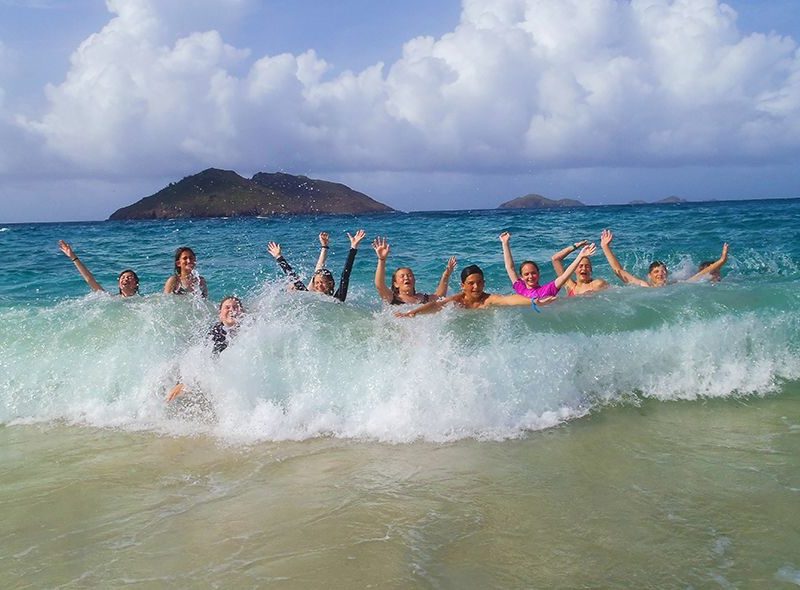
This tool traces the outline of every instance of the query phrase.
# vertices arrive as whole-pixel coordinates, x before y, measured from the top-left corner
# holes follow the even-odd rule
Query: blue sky
[[[232,169],[243,175],[276,170],[339,181],[402,210],[488,208],[529,192],[599,204],[679,195],[692,200],[800,196],[800,16],[796,0],[735,1],[697,0],[410,0],[399,2],[283,0],[108,0],[0,0],[0,222],[100,219],[182,177],[212,166]]]

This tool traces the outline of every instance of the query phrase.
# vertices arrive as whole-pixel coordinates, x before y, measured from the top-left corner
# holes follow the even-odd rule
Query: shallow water
[[[0,576],[4,587],[332,587],[463,588],[564,587],[711,588],[792,587],[800,585],[798,494],[800,490],[800,325],[798,283],[800,200],[525,212],[476,212],[316,218],[8,225],[0,233],[0,501],[5,509],[0,531]],[[537,314],[528,309],[458,310],[402,321],[378,303],[372,284],[375,256],[366,243],[359,252],[346,305],[338,305],[312,294],[288,293],[264,244],[280,240],[288,259],[306,276],[316,260],[318,230],[332,232],[331,267],[337,276],[348,244],[343,232],[361,227],[392,241],[391,267],[411,264],[421,290],[433,290],[448,255],[485,267],[489,292],[509,292],[497,234],[509,229],[516,258],[539,260],[545,281],[552,278],[548,257],[566,244],[614,228],[616,253],[630,270],[643,275],[651,258],[664,259],[677,279],[689,276],[701,260],[718,257],[723,240],[732,245],[722,284],[675,284],[659,291],[620,287],[600,254],[594,258],[595,274],[616,284],[609,292],[555,302]],[[213,301],[160,295],[175,246],[193,245]],[[144,296],[130,300],[92,294],[55,244],[64,237],[108,289],[122,268],[136,268]],[[215,317],[214,302],[232,291],[243,297],[248,314],[236,340],[214,361],[205,333]],[[197,392],[171,407],[164,403],[164,393],[180,378]]]

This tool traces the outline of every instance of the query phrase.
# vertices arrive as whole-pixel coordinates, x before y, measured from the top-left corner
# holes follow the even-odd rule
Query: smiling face
[[[196,257],[193,251],[189,248],[180,248],[176,251],[175,260],[175,273],[181,275],[188,275],[195,269],[196,263]]]
[[[467,276],[461,284],[462,290],[465,295],[467,300],[477,300],[484,294],[485,283],[483,275],[480,273],[472,273]]]
[[[583,258],[579,263],[576,269],[576,275],[579,282],[584,283],[588,283],[592,281],[592,266],[591,261],[587,258]]]
[[[225,326],[230,327],[237,325],[240,317],[243,312],[242,305],[238,298],[234,297],[228,297],[221,302],[219,313],[219,319]]]
[[[317,272],[313,277],[310,289],[311,291],[324,293],[329,295],[333,294],[334,286],[335,284],[333,279],[330,275],[330,273],[322,272]]]
[[[648,276],[650,284],[655,287],[662,287],[666,285],[668,277],[668,271],[665,265],[659,262],[655,262],[650,265]]]
[[[396,270],[392,278],[392,289],[396,292],[412,295],[415,294],[415,279],[412,269],[405,267],[403,267]]]
[[[524,282],[527,288],[535,288],[539,286],[539,282],[540,272],[538,266],[532,262],[524,262],[520,268],[520,277]]]
[[[126,270],[121,273],[118,279],[119,294],[126,297],[134,295],[138,292],[139,283],[137,275],[132,270]]]

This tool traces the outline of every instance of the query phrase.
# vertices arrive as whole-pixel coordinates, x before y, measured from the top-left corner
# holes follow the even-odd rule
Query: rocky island
[[[553,200],[537,194],[530,194],[502,203],[497,209],[512,209],[535,208],[573,207],[582,207],[586,205],[578,200],[568,199]]]
[[[249,180],[232,171],[211,168],[185,178],[131,205],[117,210],[110,216],[109,220],[189,218],[287,215],[302,214],[353,214],[390,212],[394,209],[342,184],[282,173],[257,173]]]

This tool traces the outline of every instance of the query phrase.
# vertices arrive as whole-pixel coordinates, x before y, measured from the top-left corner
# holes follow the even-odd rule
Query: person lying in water
[[[91,272],[74,252],[70,245],[63,240],[59,240],[59,248],[75,265],[82,277],[93,291],[106,291],[96,280]],[[123,297],[130,297],[139,294],[139,279],[137,274],[131,269],[125,269],[118,275],[118,294]]]
[[[205,298],[208,294],[207,286],[205,278],[197,274],[196,269],[196,256],[192,249],[188,247],[181,247],[176,250],[174,258],[174,273],[165,281],[163,293],[180,295],[198,292]]]
[[[649,266],[646,280],[634,275],[623,268],[611,248],[611,243],[613,239],[613,234],[609,229],[604,229],[601,236],[601,247],[613,271],[623,283],[649,288],[660,288],[667,285],[669,274],[666,264],[660,261],[654,261]],[[687,281],[695,281],[720,269],[727,262],[728,244],[724,243],[720,259],[691,276]]]
[[[584,245],[575,260],[552,281],[540,286],[539,282],[540,272],[538,265],[532,261],[524,261],[520,266],[518,275],[516,270],[510,246],[511,233],[507,232],[502,232],[499,237],[502,244],[506,271],[515,292],[528,298],[538,300],[542,303],[546,303],[555,299],[559,290],[565,284],[581,262],[596,252],[595,244]]]
[[[390,289],[386,284],[386,263],[390,250],[390,246],[386,238],[377,237],[372,244],[377,256],[377,263],[374,282],[377,291],[383,301],[392,305],[405,304],[417,304],[426,303],[433,299],[445,297],[447,293],[449,280],[457,262],[456,257],[451,256],[446,265],[434,294],[417,292],[415,288],[415,275],[410,267],[401,267],[395,270],[392,276]]]
[[[587,294],[605,289],[609,287],[608,282],[601,278],[594,278],[592,274],[593,268],[590,258],[587,256],[581,259],[575,270],[575,279],[570,275],[564,283],[568,297]],[[557,276],[563,275],[565,271],[563,264],[563,259],[568,255],[577,249],[587,245],[590,242],[583,240],[566,247],[552,256],[551,261]]]
[[[349,283],[349,279],[359,244],[366,235],[362,228],[353,235],[347,233],[351,246],[342,273],[338,289],[334,292],[335,283],[332,273],[326,268],[320,268],[315,271],[308,289],[282,255],[281,245],[275,242],[270,242],[267,248],[285,274],[293,281],[294,288],[301,291],[308,291],[324,293],[342,302],[346,299]],[[327,250],[327,244],[322,248]]]
[[[215,358],[229,346],[231,338],[235,335],[238,328],[241,317],[244,312],[243,306],[241,301],[238,297],[230,295],[224,298],[221,302],[219,308],[218,322],[209,328],[208,337],[212,343],[212,354]],[[169,402],[183,394],[186,389],[186,385],[182,383],[178,383],[170,390],[165,401]]]
[[[510,306],[535,307],[536,302],[527,297],[518,294],[502,295],[492,294],[484,292],[485,284],[483,272],[478,265],[470,265],[461,271],[461,293],[442,299],[430,302],[407,312],[396,312],[395,317],[413,317],[419,314],[425,314],[438,312],[445,306],[452,303],[459,307],[467,309],[481,309],[494,306]]]
[[[711,282],[719,282],[721,279],[721,269],[727,261],[729,247],[727,243],[724,243],[723,245],[721,257],[715,261],[705,261],[700,264],[698,272],[687,280],[692,281],[696,281],[707,278]]]

